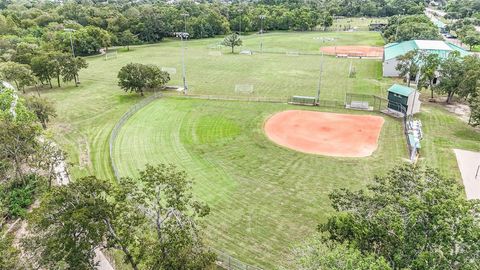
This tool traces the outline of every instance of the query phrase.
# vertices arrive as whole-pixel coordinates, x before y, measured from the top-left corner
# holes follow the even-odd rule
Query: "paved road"
[[[444,17],[447,13],[443,11],[430,8],[427,7],[426,10],[428,12],[439,16]]]

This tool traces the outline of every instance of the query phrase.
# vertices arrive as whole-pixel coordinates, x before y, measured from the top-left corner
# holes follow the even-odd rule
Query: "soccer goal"
[[[250,84],[236,84],[235,87],[235,93],[240,94],[252,94],[254,91],[254,86]]]
[[[110,59],[117,58],[117,51],[113,51],[111,52],[106,52],[104,58],[105,56],[104,60],[108,60]]]
[[[286,54],[288,56],[295,56],[293,57],[299,56],[299,52],[297,51],[287,51]]]
[[[169,75],[175,75],[177,71],[176,72],[176,68],[170,67],[162,67],[161,70],[165,72],[169,73]]]
[[[239,52],[240,54],[245,55],[253,55],[253,52],[250,50],[243,50]]]

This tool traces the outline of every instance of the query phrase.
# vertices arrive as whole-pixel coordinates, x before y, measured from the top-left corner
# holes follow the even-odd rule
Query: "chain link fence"
[[[109,141],[109,145],[110,163],[115,177],[118,181],[120,179],[119,172],[114,160],[114,145],[119,132],[127,120],[135,113],[139,110],[147,105],[156,99],[161,97],[163,94],[155,92],[154,94],[146,98],[132,106],[119,120],[115,125],[111,133]]]
[[[264,269],[258,267],[247,264],[238,260],[226,253],[222,251],[212,248],[209,249],[217,255],[217,260],[216,262],[218,267],[223,269],[232,270],[262,270]]]

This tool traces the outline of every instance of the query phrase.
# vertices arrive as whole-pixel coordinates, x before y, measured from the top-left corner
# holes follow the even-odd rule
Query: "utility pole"
[[[68,28],[64,28],[65,33],[66,32],[69,32],[69,36],[70,42],[72,52],[73,60],[76,68],[76,59],[73,42],[72,33],[73,32],[77,31],[76,30]],[[80,82],[79,77],[78,74],[76,79],[75,77],[75,81],[76,87]]]
[[[397,42],[398,31],[400,22],[403,18],[401,18],[399,17],[397,21],[397,24],[395,36],[395,41],[393,42]],[[402,15],[401,13],[402,17],[405,12],[405,9],[402,9]]]
[[[183,81],[184,95],[187,95],[188,93],[188,87],[186,77],[185,55],[186,44],[185,43],[189,35],[186,30],[187,30],[186,23],[187,17],[190,15],[187,13],[182,13],[181,15],[184,19],[184,32],[180,34],[180,36],[182,44],[182,77]]]
[[[264,33],[263,26],[263,22],[266,17],[266,15],[260,15],[259,17],[261,21],[261,28],[260,33],[261,37],[260,50],[262,54],[263,52],[263,31]]]
[[[318,106],[319,104],[320,98],[321,84],[323,69],[324,54],[323,51],[322,51],[320,67],[319,79],[318,84],[316,100]]]

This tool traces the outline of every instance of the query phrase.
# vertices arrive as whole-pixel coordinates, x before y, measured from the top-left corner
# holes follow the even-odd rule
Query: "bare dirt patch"
[[[328,55],[340,56],[355,57],[382,58],[383,58],[384,47],[364,46],[330,46],[328,47],[324,47],[320,48],[321,51]]]

